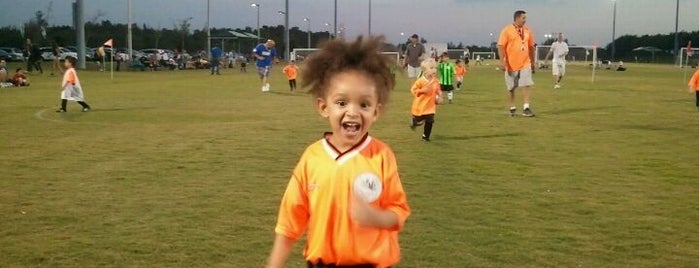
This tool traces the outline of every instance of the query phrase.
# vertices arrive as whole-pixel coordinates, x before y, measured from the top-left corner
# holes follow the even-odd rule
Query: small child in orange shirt
[[[422,137],[423,141],[429,142],[436,111],[436,105],[441,103],[442,99],[439,81],[437,74],[437,64],[435,60],[431,58],[421,61],[422,76],[415,81],[411,88],[411,92],[414,97],[411,108],[412,117],[410,127],[413,130],[424,123],[424,127]]]
[[[689,93],[695,93],[696,95],[696,107],[699,112],[699,61],[696,66],[697,71],[695,71],[688,84],[688,89]]]
[[[457,82],[457,90],[460,90],[463,83],[463,79],[466,73],[467,72],[466,67],[461,61],[462,60],[457,59],[455,63],[455,75]]]
[[[297,88],[296,87],[296,80],[299,70],[298,66],[296,65],[294,60],[291,60],[282,70],[282,72],[286,74],[288,81],[289,81],[290,91],[292,91]]]
[[[282,268],[295,242],[305,233],[308,241],[303,252],[308,268],[347,267],[362,267],[383,268],[395,266],[400,258],[398,235],[410,213],[399,175],[395,156],[390,147],[368,133],[386,105],[395,81],[390,71],[389,59],[378,55],[385,39],[381,37],[360,38],[350,43],[340,39],[329,41],[305,63],[305,68],[302,74],[302,87],[311,86],[309,91],[315,100],[315,107],[321,116],[328,120],[332,132],[326,132],[323,138],[307,147],[293,172],[281,201],[275,232],[275,241],[267,264],[268,268]]]

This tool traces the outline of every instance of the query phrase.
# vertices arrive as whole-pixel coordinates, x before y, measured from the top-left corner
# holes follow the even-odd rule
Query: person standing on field
[[[552,72],[555,85],[554,86],[555,89],[559,89],[561,86],[560,84],[565,73],[566,67],[566,57],[569,51],[568,44],[564,41],[562,33],[559,33],[556,41],[552,44],[550,49],[544,61],[545,63],[551,55],[553,55],[552,62]]]
[[[413,82],[420,76],[421,68],[421,59],[425,51],[424,46],[419,42],[419,38],[417,34],[413,34],[410,38],[410,44],[407,45],[406,50],[404,56],[406,62],[407,68],[408,76]]]
[[[261,91],[266,92],[270,91],[270,85],[268,82],[268,77],[273,63],[273,59],[276,57],[275,42],[270,39],[263,43],[259,44],[253,51],[252,55],[256,58],[256,67],[262,83]]]
[[[523,108],[523,116],[532,117],[535,115],[530,106],[530,99],[533,89],[534,82],[532,76],[535,70],[534,62],[534,47],[535,43],[534,36],[529,28],[525,25],[527,17],[525,11],[519,10],[514,13],[514,21],[512,24],[505,26],[501,32],[498,42],[498,52],[500,56],[500,69],[504,71],[506,88],[508,92],[509,110],[511,116],[516,116],[515,95],[516,88],[522,88],[524,101]]]

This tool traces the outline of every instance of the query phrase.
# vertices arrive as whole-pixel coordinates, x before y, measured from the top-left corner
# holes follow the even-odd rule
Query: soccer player
[[[457,59],[455,63],[455,75],[457,83],[457,90],[460,90],[463,83],[463,79],[466,73],[466,65],[459,60]],[[468,58],[464,58],[466,59],[467,62]]]
[[[515,89],[522,88],[524,97],[523,115],[527,117],[533,117],[535,115],[530,106],[530,99],[534,84],[532,76],[535,69],[534,62],[534,36],[529,28],[525,25],[527,17],[525,11],[519,10],[514,13],[514,23],[505,26],[501,32],[498,42],[498,51],[500,56],[500,69],[505,71],[505,81],[510,106],[509,111],[511,116],[516,116],[516,107],[514,103],[515,97]]]
[[[290,91],[292,91],[297,88],[296,87],[296,80],[299,69],[294,60],[291,60],[282,70],[282,71],[286,76],[288,80],[290,88]]]
[[[70,100],[75,101],[82,106],[82,111],[85,112],[89,111],[91,107],[86,103],[84,101],[84,97],[81,85],[74,67],[77,61],[77,59],[71,56],[67,56],[64,61],[64,65],[66,69],[64,73],[63,78],[61,85],[62,90],[61,97],[61,108],[55,112],[62,113],[67,112],[67,101]]]
[[[410,44],[407,45],[404,57],[406,61],[408,76],[414,82],[420,75],[420,61],[422,57],[425,52],[424,46],[419,42],[419,38],[417,34],[413,34],[410,39]]]
[[[453,100],[454,80],[455,70],[455,66],[453,62],[450,62],[449,56],[447,52],[442,52],[440,61],[441,60],[437,68],[438,69],[440,86],[442,93],[446,92],[448,101],[451,104]]]
[[[566,57],[569,51],[567,43],[564,41],[562,33],[559,33],[556,42],[552,43],[551,47],[544,60],[545,63],[553,54],[552,63],[552,72],[555,85],[554,86],[555,89],[559,89],[561,86],[560,84],[565,74],[566,66]]]
[[[388,59],[377,55],[385,39],[377,37],[366,40],[360,37],[355,42],[348,43],[340,39],[329,41],[307,61],[305,71],[301,73],[302,86],[311,86],[309,92],[315,99],[316,108],[320,115],[329,121],[331,132],[326,132],[321,139],[307,147],[292,174],[282,200],[275,229],[276,236],[267,265],[268,268],[283,267],[294,243],[305,233],[307,238],[304,254],[308,267],[364,267],[383,268],[395,266],[400,257],[398,234],[410,212],[400,178],[394,154],[390,147],[367,133],[379,117],[387,102],[395,81],[390,73]]]
[[[699,110],[699,63],[697,63],[696,68],[697,69],[691,78],[688,84],[688,89],[689,93],[695,93],[696,95],[696,107],[698,112]]]
[[[436,104],[441,103],[442,97],[436,69],[437,64],[431,57],[422,61],[421,65],[422,69],[422,76],[416,80],[411,88],[411,92],[414,98],[412,103],[411,110],[412,117],[410,127],[413,131],[418,126],[424,123],[424,127],[422,137],[423,141],[429,142],[436,112]]]
[[[262,91],[266,92],[270,91],[270,85],[268,82],[268,78],[269,72],[272,66],[273,60],[276,56],[275,42],[270,39],[263,43],[257,45],[257,47],[253,49],[253,55],[256,59],[256,65],[258,73],[261,79],[262,85]]]
[[[13,76],[10,81],[14,86],[19,87],[29,86],[30,82],[27,77],[25,72],[22,67],[18,67],[16,70],[15,74]]]

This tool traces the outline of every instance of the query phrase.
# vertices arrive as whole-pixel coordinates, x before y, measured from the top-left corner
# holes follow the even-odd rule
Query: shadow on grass
[[[576,108],[572,108],[551,110],[550,113],[555,115],[564,114],[569,114],[585,112],[590,111],[611,110],[612,109],[623,108],[620,106],[599,106],[595,107]]]

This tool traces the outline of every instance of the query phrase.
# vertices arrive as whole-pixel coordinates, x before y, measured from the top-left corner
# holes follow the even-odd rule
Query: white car
[[[53,52],[53,48],[51,47],[41,47],[40,50],[42,59],[46,61],[50,61],[54,59]],[[62,47],[59,47],[60,52],[59,56],[59,60],[64,61],[67,56],[71,56],[75,58],[77,58],[78,57],[76,52],[72,52]]]

